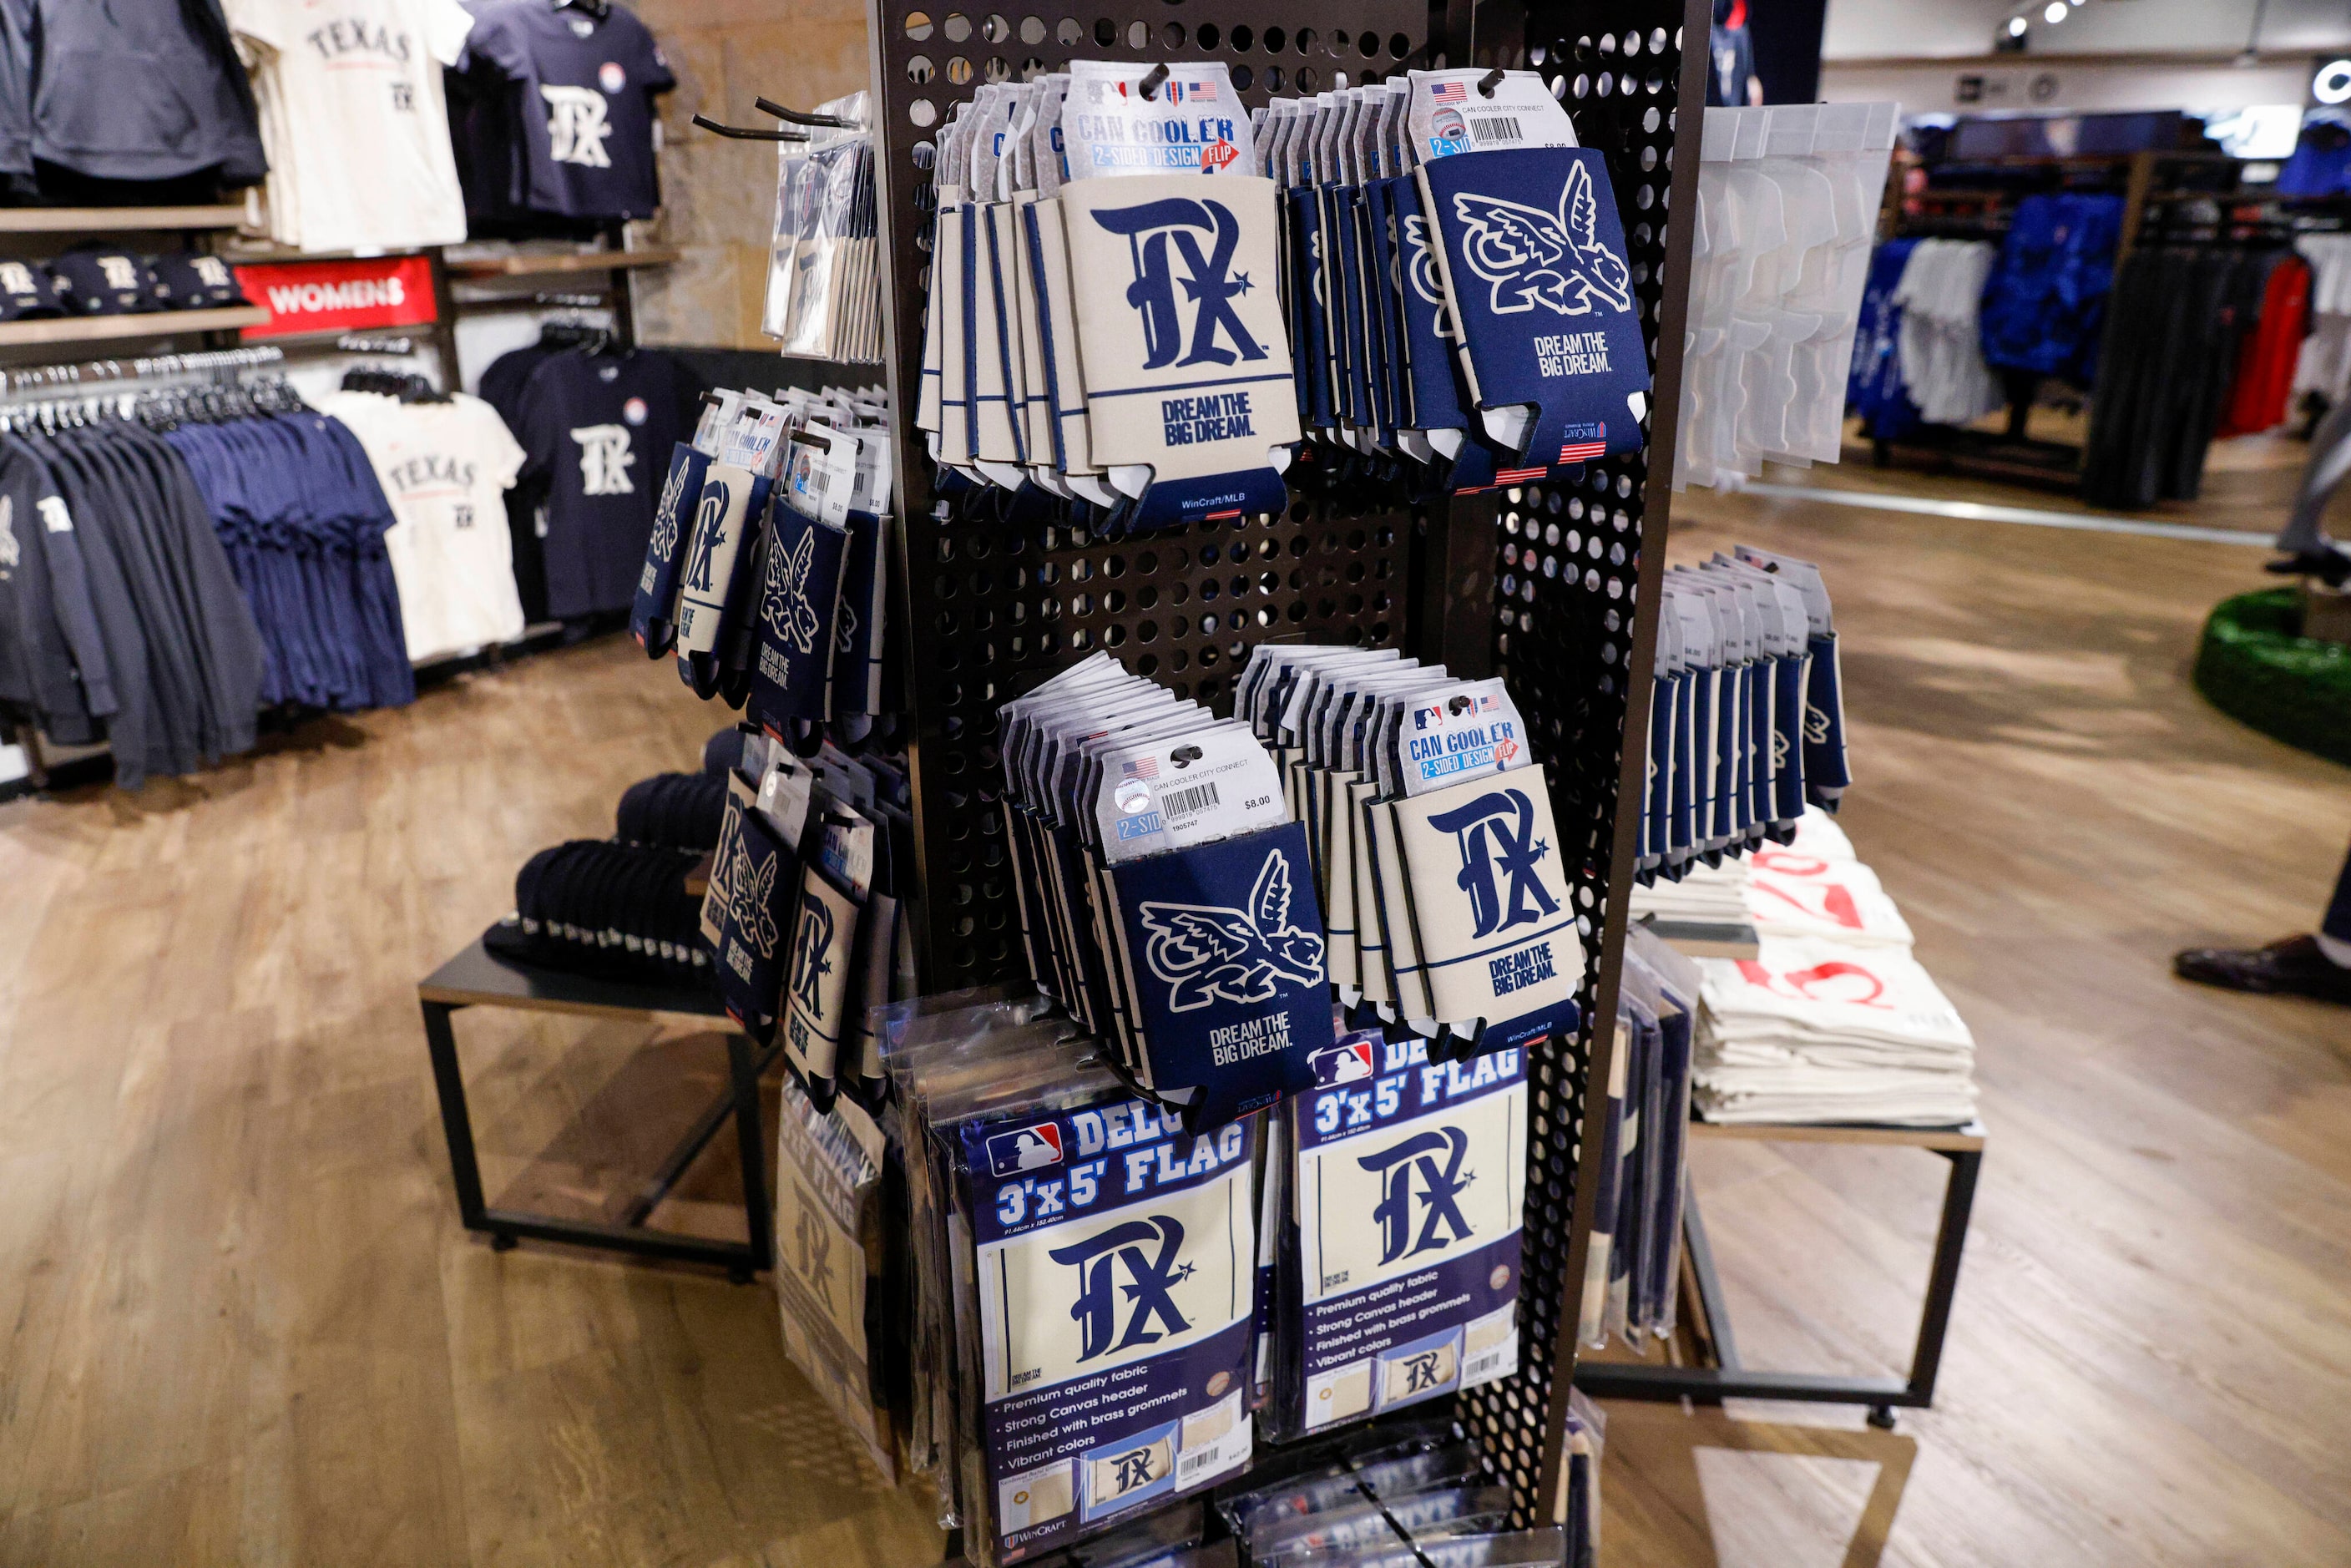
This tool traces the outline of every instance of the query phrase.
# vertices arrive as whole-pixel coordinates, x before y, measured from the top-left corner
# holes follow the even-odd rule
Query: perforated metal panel
[[[1615,869],[1631,863],[1614,813],[1627,743],[1625,692],[1645,686],[1655,606],[1656,564],[1644,573],[1641,544],[1664,516],[1645,457],[1593,465],[1583,484],[1460,502],[1414,495],[1420,471],[1307,445],[1286,514],[1118,540],[1086,536],[1048,508],[1017,509],[998,492],[937,500],[928,464],[913,440],[901,442],[904,588],[923,917],[917,923],[924,984],[935,991],[1019,974],[1022,962],[1011,874],[997,811],[996,708],[1097,647],[1176,690],[1229,709],[1231,678],[1264,640],[1397,645],[1466,671],[1506,672],[1548,768],[1593,977],[1581,999],[1588,1018],[1613,1018],[1625,894]],[[1584,144],[1607,152],[1657,376],[1658,405],[1676,405],[1680,329],[1666,211],[1687,212],[1695,192],[1670,192],[1677,102],[1698,90],[1699,58],[1684,63],[1675,0],[1543,7],[1531,23],[1512,5],[1471,8],[1384,0],[1321,15],[1223,0],[1127,0],[1074,9],[944,12],[879,0],[871,11],[893,395],[909,410],[919,378],[934,131],[973,86],[1062,68],[1071,58],[1227,59],[1247,105],[1434,63],[1533,65],[1557,82]],[[1581,1270],[1591,1206],[1573,1172],[1593,1044],[1531,1063],[1533,1135],[1526,1218],[1520,1375],[1460,1399],[1458,1414],[1514,1492],[1520,1524],[1553,1515],[1573,1324],[1565,1281]],[[1669,419],[1652,431],[1651,457],[1670,473]],[[1690,20],[1702,37],[1708,7],[1691,0]]]
[[[1136,671],[1229,712],[1231,678],[1264,640],[1392,645],[1405,638],[1411,511],[1400,469],[1311,445],[1292,471],[1289,510],[1115,541],[1089,536],[1044,506],[1014,509],[1000,491],[935,501],[930,465],[906,443],[899,465],[906,559],[904,612],[910,630],[917,832],[927,897],[919,932],[923,977],[931,989],[955,988],[1022,972],[1018,912],[996,805],[998,706],[1099,647]],[[933,136],[951,106],[980,85],[1063,68],[1071,58],[1226,60],[1249,108],[1279,94],[1331,89],[1427,62],[1430,15],[1422,0],[1382,0],[1317,16],[1218,0],[944,11],[882,0],[871,11],[893,339],[889,349],[896,408],[910,409],[918,382],[933,193]]]
[[[1591,1183],[1578,1183],[1575,1164],[1594,1077],[1604,1084],[1615,1005],[1635,818],[1617,816],[1619,792],[1638,789],[1646,748],[1646,702],[1627,713],[1626,692],[1647,690],[1671,469],[1689,244],[1667,219],[1694,210],[1698,114],[1690,114],[1685,158],[1675,156],[1679,102],[1702,103],[1708,5],[1656,0],[1640,4],[1573,4],[1529,7],[1522,47],[1475,40],[1478,62],[1539,68],[1571,111],[1582,143],[1607,154],[1655,374],[1649,448],[1639,455],[1588,465],[1580,482],[1510,489],[1484,509],[1495,668],[1505,676],[1551,780],[1562,851],[1581,857],[1571,883],[1592,977],[1579,998],[1588,1022],[1575,1050],[1531,1061],[1531,1168],[1523,1239],[1520,1370],[1516,1378],[1463,1396],[1458,1415],[1516,1493],[1519,1524],[1542,1522],[1559,1507],[1559,1455],[1581,1278],[1593,1216]],[[1686,62],[1681,47],[1686,26],[1700,47]]]

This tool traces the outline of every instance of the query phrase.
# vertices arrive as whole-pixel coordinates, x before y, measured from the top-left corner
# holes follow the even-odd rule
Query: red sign
[[[437,319],[431,265],[426,256],[415,256],[357,260],[252,264],[235,267],[240,288],[250,303],[270,312],[269,321],[243,329],[246,338],[266,338],[313,332],[367,329],[430,324]]]

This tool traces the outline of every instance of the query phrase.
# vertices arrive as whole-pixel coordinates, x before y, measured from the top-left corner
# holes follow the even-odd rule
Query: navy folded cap
[[[157,293],[164,308],[174,309],[221,308],[248,304],[229,265],[217,256],[169,252],[153,258],[151,264]]]
[[[37,262],[0,261],[0,321],[60,317],[66,313],[57,283],[46,267]]]
[[[70,291],[64,301],[69,313],[78,315],[110,315],[152,312],[162,308],[153,271],[145,259],[120,247],[98,246],[71,249],[53,261],[50,268],[61,286]]]
[[[740,767],[745,733],[741,727],[730,727],[713,734],[705,743],[703,755],[703,771],[723,778],[730,770]]]

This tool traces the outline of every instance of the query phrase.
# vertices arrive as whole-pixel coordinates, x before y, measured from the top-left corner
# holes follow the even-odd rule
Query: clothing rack
[[[141,358],[126,361],[111,360],[27,367],[0,372],[0,394],[13,396],[30,392],[55,392],[78,387],[85,383],[128,380],[148,380],[173,376],[241,371],[281,363],[287,358],[284,350],[268,344],[234,349]]]

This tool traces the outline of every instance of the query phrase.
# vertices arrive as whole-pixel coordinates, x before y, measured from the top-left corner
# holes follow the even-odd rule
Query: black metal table
[[[767,1186],[758,1082],[778,1048],[760,1049],[730,1022],[726,1033],[730,1069],[728,1087],[705,1110],[632,1201],[618,1224],[491,1207],[486,1202],[453,1022],[455,1013],[468,1007],[492,1007],[605,1019],[643,1019],[661,1015],[726,1019],[715,993],[602,980],[508,965],[487,952],[478,939],[422,982],[418,990],[462,1219],[467,1229],[487,1233],[497,1250],[510,1249],[522,1238],[569,1243],[637,1256],[718,1265],[740,1283],[772,1265],[772,1228]],[[678,1179],[731,1117],[737,1133],[748,1242],[726,1241],[651,1228],[644,1222]]]
[[[1685,1193],[1684,1228],[1686,1260],[1698,1320],[1688,1326],[1712,1364],[1676,1366],[1639,1363],[1579,1361],[1575,1385],[1593,1397],[1719,1403],[1729,1397],[1865,1406],[1871,1425],[1891,1428],[1897,1407],[1926,1408],[1931,1405],[1984,1147],[1985,1131],[1979,1123],[1960,1128],[1920,1129],[1786,1124],[1726,1125],[1692,1122],[1689,1132],[1696,1137],[1907,1146],[1936,1153],[1950,1163],[1918,1333],[1907,1377],[1898,1379],[1760,1370],[1743,1365],[1738,1353],[1694,1188]]]

